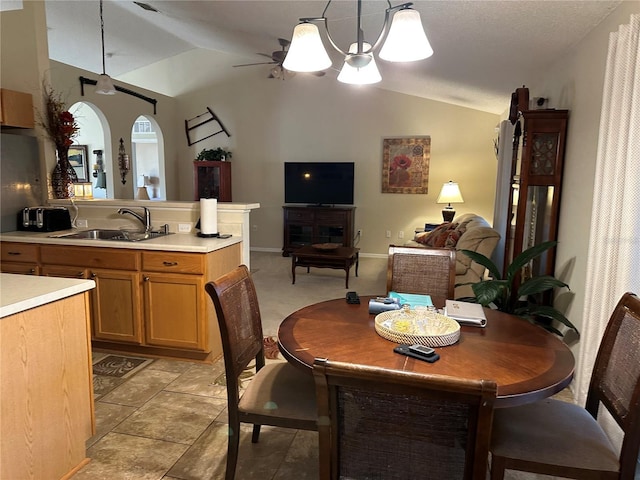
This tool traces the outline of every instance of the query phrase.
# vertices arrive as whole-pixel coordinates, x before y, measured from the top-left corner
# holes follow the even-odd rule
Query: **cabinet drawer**
[[[309,222],[309,223],[313,222],[313,212],[308,211],[296,210],[287,210],[287,220],[290,222]]]
[[[9,273],[27,275],[40,275],[40,270],[38,264],[22,263],[2,262],[0,266],[0,271],[3,273]]]
[[[204,274],[205,270],[204,255],[198,254],[189,254],[170,252],[142,252],[142,270],[147,271],[179,273],[194,274]]]
[[[43,264],[77,266],[87,268],[101,268],[121,270],[138,270],[140,264],[139,253],[135,251],[120,249],[81,247],[76,247],[44,245],[41,248],[41,259]]]
[[[23,243],[13,243],[1,242],[1,262],[19,262],[38,263],[38,253],[39,249],[38,245]]]
[[[318,212],[316,216],[316,223],[321,224],[343,224],[346,220],[346,212],[342,211],[336,211],[334,212]]]

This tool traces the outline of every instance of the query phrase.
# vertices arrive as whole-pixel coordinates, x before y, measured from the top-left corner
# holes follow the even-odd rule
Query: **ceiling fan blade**
[[[274,59],[271,57],[273,56],[268,54],[262,53],[257,53],[257,55],[259,55],[269,58]]]
[[[277,64],[277,62],[261,62],[259,63],[253,63],[247,64],[233,65],[233,67],[240,67],[251,66],[262,65],[266,65]]]

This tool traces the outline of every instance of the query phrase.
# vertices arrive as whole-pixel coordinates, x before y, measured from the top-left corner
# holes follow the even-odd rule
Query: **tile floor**
[[[224,371],[222,360],[211,365],[160,359],[154,361],[129,378],[119,379],[101,376],[95,387],[96,435],[88,441],[88,455],[92,461],[74,476],[72,480],[129,479],[134,480],[159,479],[208,480],[224,478],[227,443],[226,389],[224,385],[215,384]],[[236,476],[238,480],[317,479],[317,433],[263,426],[258,445],[250,442],[251,426],[242,426],[238,467]],[[94,351],[94,361],[101,359],[105,354]]]

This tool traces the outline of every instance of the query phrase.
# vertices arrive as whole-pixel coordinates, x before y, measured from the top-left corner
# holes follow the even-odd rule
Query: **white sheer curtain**
[[[576,395],[578,403],[584,405],[594,361],[606,324],[617,302],[627,290],[640,295],[640,15],[632,15],[630,24],[621,26],[618,31],[611,34],[606,68],[596,167],[586,283],[586,297],[583,315],[582,339],[576,378]],[[615,443],[619,443],[619,433],[606,418],[603,424]]]

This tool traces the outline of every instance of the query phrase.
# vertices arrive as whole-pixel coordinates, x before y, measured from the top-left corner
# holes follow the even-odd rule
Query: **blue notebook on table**
[[[428,295],[401,293],[391,291],[393,292],[389,292],[389,298],[398,299],[399,304],[408,304],[411,308],[420,307],[434,307],[430,296]]]

